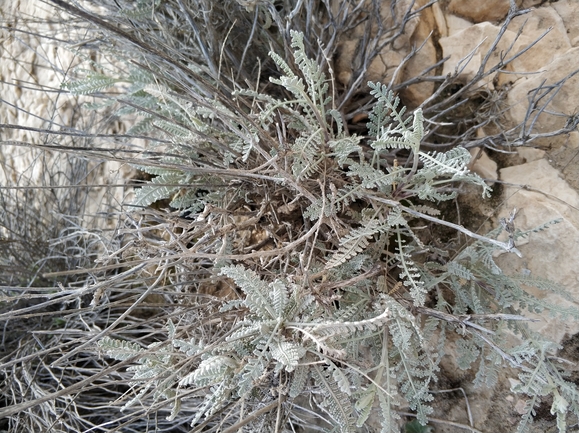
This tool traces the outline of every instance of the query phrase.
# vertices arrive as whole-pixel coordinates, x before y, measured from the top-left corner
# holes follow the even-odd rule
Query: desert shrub
[[[460,146],[445,152],[422,152],[419,147],[424,133],[421,109],[408,116],[387,86],[368,83],[376,102],[369,116],[368,138],[345,134],[341,116],[332,106],[328,80],[318,65],[306,56],[302,34],[293,32],[291,44],[298,73],[276,53],[270,53],[283,75],[269,80],[292,96],[282,99],[250,90],[235,90],[227,107],[209,97],[200,105],[176,93],[151,74],[129,74],[129,91],[121,100],[142,115],[135,128],[170,142],[151,161],[143,160],[138,167],[156,177],[136,191],[135,205],[145,207],[167,198],[171,207],[187,212],[195,221],[181,234],[165,241],[156,280],[170,278],[188,291],[199,291],[200,284],[178,281],[184,276],[206,273],[207,284],[233,286],[219,310],[220,339],[213,337],[212,325],[200,335],[188,327],[186,319],[176,316],[187,338],[176,338],[177,326],[170,320],[167,343],[154,342],[145,349],[133,342],[105,337],[98,345],[117,360],[139,357],[133,376],[133,395],[123,408],[138,404],[151,390],[154,400],[167,399],[173,406],[169,419],[177,418],[182,404],[193,400],[197,405],[192,425],[203,422],[215,425],[239,420],[230,430],[249,423],[276,430],[297,418],[293,399],[314,393],[316,412],[326,413],[342,432],[361,426],[379,401],[384,431],[397,431],[395,407],[406,402],[424,424],[429,414],[430,386],[435,380],[446,332],[453,328],[464,336],[457,341],[460,368],[478,364],[477,384],[494,385],[502,361],[521,367],[521,390],[544,393],[551,373],[543,357],[549,343],[525,336],[523,346],[509,347],[504,344],[506,324],[524,318],[514,311],[520,304],[535,311],[547,308],[564,316],[577,317],[577,311],[545,305],[522,289],[524,283],[551,289],[548,283],[505,275],[492,260],[495,249],[514,250],[514,239],[527,233],[512,232],[510,244],[494,240],[499,231],[464,248],[456,257],[418,263],[416,255],[436,252],[421,241],[416,219],[449,225],[439,218],[435,203],[455,198],[457,182],[475,183],[488,195],[487,183],[466,169],[471,154]],[[113,83],[91,75],[66,85],[73,92],[93,92]],[[386,155],[392,148],[409,150],[408,165],[390,164]],[[558,381],[562,400],[571,401],[575,391],[569,383]],[[477,323],[494,318],[504,319],[494,325]],[[568,411],[554,408],[562,420]],[[425,317],[424,321],[411,312],[413,307]],[[255,244],[239,237],[260,238]]]
[[[518,430],[524,432],[541,397],[553,395],[552,411],[562,432],[570,412],[579,415],[577,387],[563,378],[548,355],[555,346],[527,329],[523,312],[547,310],[564,318],[579,318],[579,311],[547,304],[523,290],[526,285],[567,295],[548,281],[508,274],[493,262],[496,250],[517,253],[516,240],[530,234],[516,229],[515,214],[484,237],[442,218],[441,203],[456,198],[460,185],[474,184],[485,198],[491,190],[484,180],[468,171],[469,151],[455,143],[442,151],[424,149],[426,107],[407,113],[390,86],[374,82],[340,90],[328,69],[324,52],[314,59],[313,37],[323,35],[335,18],[329,7],[301,8],[264,2],[187,3],[140,1],[133,5],[104,2],[99,15],[54,1],[97,28],[96,35],[107,43],[99,47],[111,60],[106,66],[90,60],[62,85],[74,95],[94,95],[93,109],[104,118],[130,118],[131,128],[98,151],[144,172],[150,180],[136,186],[134,200],[124,211],[111,248],[100,252],[97,265],[71,274],[91,273],[83,287],[63,287],[55,298],[65,307],[43,344],[52,348],[37,369],[48,382],[55,371],[65,375],[65,387],[2,411],[11,414],[57,400],[55,412],[74,409],[80,416],[60,428],[140,431],[151,423],[160,431],[172,429],[233,432],[242,430],[293,431],[313,425],[321,431],[358,431],[372,416],[386,433],[399,431],[399,409],[409,406],[423,426],[432,412],[429,404],[448,336],[452,332],[460,368],[476,370],[476,385],[494,386],[501,368],[514,367],[520,371],[517,391],[530,397]],[[369,93],[367,127],[360,135],[349,132],[345,95]],[[471,239],[454,254],[428,241],[424,226],[453,228]],[[75,391],[99,397],[79,404],[58,399]],[[66,372],[81,365],[93,374],[76,384]],[[27,345],[9,365],[34,356],[34,344]],[[118,414],[97,415],[108,397]],[[10,311],[11,319],[25,318],[26,311]],[[249,51],[253,54],[264,64],[255,68]],[[210,30],[206,36],[199,30],[202,20]],[[290,23],[303,32],[285,30]],[[192,5],[207,6],[196,14]],[[301,15],[318,17],[312,24]],[[496,240],[506,230],[507,241]],[[17,373],[6,375],[15,384]],[[235,15],[241,27],[231,26]]]

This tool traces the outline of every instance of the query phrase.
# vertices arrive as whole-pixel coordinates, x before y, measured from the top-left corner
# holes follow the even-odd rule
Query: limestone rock
[[[382,82],[386,83],[391,82],[394,84],[400,83],[401,75],[398,70],[398,66],[403,62],[403,56],[400,52],[385,50],[378,55],[371,63],[368,69],[368,80]]]
[[[529,49],[521,55],[509,62],[502,68],[507,73],[489,75],[481,84],[493,89],[493,79],[498,78],[498,84],[502,85],[527,76],[542,69],[557,57],[571,48],[571,44],[562,19],[553,7],[542,7],[514,19],[491,54],[485,66],[485,71],[498,64],[511,58],[529,47],[549,28],[552,29]],[[472,80],[481,67],[485,57],[493,45],[502,27],[487,22],[483,22],[464,29],[445,38],[440,38],[439,43],[443,51],[443,57],[450,56],[443,69],[444,74],[453,73],[459,68],[463,68],[458,77],[464,82]],[[470,60],[464,65],[465,60],[470,56]],[[522,26],[522,34],[517,35]],[[447,19],[447,23],[453,22]]]
[[[531,134],[551,132],[564,127],[569,117],[577,114],[577,101],[579,101],[579,74],[571,75],[578,70],[579,47],[571,49],[560,55],[552,62],[544,66],[541,72],[521,78],[514,84],[507,97],[508,106],[507,119],[511,127],[518,125],[525,121],[529,104],[529,97],[541,87],[542,89],[538,95],[542,97],[537,105],[537,109],[541,108],[545,102],[552,98],[546,111],[539,113],[535,110],[527,121],[527,126],[534,121],[534,128]],[[565,136],[550,137],[532,143],[536,145],[545,145],[556,149],[564,144],[569,138]],[[564,79],[560,89],[548,87]]]
[[[484,179],[493,180],[498,180],[497,163],[488,157],[487,152],[477,147],[470,149],[471,157],[470,170],[475,173]]]
[[[443,75],[452,74],[460,70],[459,77],[460,81],[464,82],[468,82],[474,79],[482,64],[484,57],[499,33],[501,27],[485,22],[476,25],[472,25],[464,29],[445,38],[440,38],[439,43],[443,52],[443,57],[451,56],[445,63],[443,69]],[[500,60],[499,56],[500,51],[508,49],[509,41],[513,40],[515,35],[507,31],[499,44],[498,48],[491,56],[486,66],[485,71]],[[492,88],[492,81],[494,75],[486,78],[484,83]]]
[[[542,159],[545,155],[546,152],[543,150],[524,146],[524,147],[517,148],[517,152],[519,156],[523,161],[525,163],[536,161]]]
[[[523,0],[522,4],[519,6],[523,9],[525,9],[540,6],[542,2],[543,4],[544,2],[544,0]]]
[[[440,6],[439,3],[434,3],[432,6],[432,11],[440,37],[444,37],[448,36],[448,28],[445,15]]]
[[[0,53],[0,94],[6,103],[0,104],[0,122],[32,128],[64,128],[73,126],[79,130],[85,127],[83,117],[79,115],[79,106],[84,102],[95,102],[91,99],[64,94],[57,96],[51,91],[41,89],[58,89],[66,77],[59,71],[70,71],[81,62],[71,50],[51,40],[49,36],[59,39],[69,39],[82,36],[64,33],[64,29],[54,23],[54,10],[46,5],[40,5],[33,1],[0,2],[0,17],[35,17],[35,22],[25,31],[16,34],[7,27],[0,29],[1,48]],[[106,184],[122,184],[132,175],[126,165],[119,162],[93,160],[89,161],[60,152],[50,152],[32,146],[47,144],[44,137],[32,131],[5,128],[0,130],[0,160],[2,167],[0,174],[0,185],[31,187],[83,183],[103,186],[88,189],[86,199],[76,208],[75,223],[85,227],[102,227],[103,216],[98,214],[107,206],[116,207],[125,200],[122,188],[105,188]],[[75,195],[65,189],[47,190],[28,195],[24,189],[14,194],[25,202],[34,197],[29,206],[38,209],[38,225],[46,223],[58,212],[70,203]],[[74,145],[72,139],[59,138],[56,142],[62,145]],[[111,130],[123,131],[123,125],[111,123]],[[13,145],[19,142],[32,143],[29,147]],[[50,119],[55,124],[50,127],[45,119]],[[0,236],[10,237],[3,232]],[[71,204],[67,211],[73,208]]]
[[[437,20],[432,6],[421,11],[417,24],[410,38],[410,43],[417,49],[421,47],[407,62],[402,73],[402,81],[408,80],[417,77],[424,71],[437,62],[437,53],[432,36],[437,31]],[[417,107],[425,100],[432,95],[434,88],[434,82],[424,82],[416,84],[410,86],[401,91],[401,97],[410,110]],[[419,7],[427,2],[422,0],[417,2],[415,7]]]
[[[498,21],[503,19],[508,13],[510,6],[509,0],[495,0],[475,1],[451,0],[448,6],[448,11],[452,13],[463,17],[475,23],[479,23],[485,21]]]
[[[500,214],[504,218],[515,208],[519,209],[514,223],[517,229],[528,230],[557,219],[561,219],[560,223],[553,225],[542,231],[530,234],[528,243],[516,245],[524,257],[520,258],[513,254],[502,254],[495,260],[507,275],[528,275],[539,278],[545,278],[557,283],[570,292],[573,298],[579,302],[579,271],[576,260],[579,254],[579,194],[564,181],[557,170],[550,166],[544,158],[528,163],[499,170],[501,179],[509,184],[504,191],[505,204]],[[566,334],[572,335],[579,332],[579,322],[570,320],[562,321],[558,317],[552,318],[546,313],[535,315],[528,313],[527,316],[539,319],[541,321],[530,324],[531,328],[560,343]],[[565,308],[572,306],[579,309],[579,304],[570,302],[556,295],[528,287],[529,291],[545,301]],[[529,189],[522,189],[522,185],[528,185]]]
[[[391,81],[395,84],[399,83],[400,79],[400,74],[394,75],[404,57],[400,52],[391,50],[384,50],[372,61],[368,67],[366,78],[371,81],[375,81],[387,83]],[[356,56],[360,48],[358,40],[348,40],[340,44],[340,49],[335,64],[336,77],[339,82],[345,86],[349,85],[353,77],[354,71],[353,67]]]
[[[401,77],[398,66],[402,63],[404,56],[402,52],[391,50],[383,50],[380,54],[373,59],[368,68],[366,75],[366,80],[387,83],[391,82],[394,84],[399,84]],[[334,67],[336,72],[336,77],[339,82],[345,86],[350,84],[354,74],[354,63],[356,56],[360,49],[359,40],[349,40],[341,43]]]
[[[557,142],[563,144],[559,147],[548,152],[548,155],[550,163],[559,170],[566,180],[575,190],[579,191],[579,172],[578,168],[579,160],[579,131],[575,130],[562,137],[557,137]]]
[[[561,18],[572,45],[575,47],[579,45],[579,3],[575,0],[559,0],[558,2],[554,2],[551,6],[558,14]]]
[[[445,13],[445,20],[447,28],[446,34],[441,32],[441,37],[446,37],[457,33],[467,28],[472,26],[471,22],[465,19],[450,13]]]
[[[550,63],[557,57],[572,47],[564,22],[562,18],[552,6],[543,6],[523,15],[514,18],[509,26],[509,30],[515,33],[522,29],[522,34],[509,56],[529,45],[546,33],[531,49],[509,65],[508,70],[515,72],[535,72],[540,70]]]

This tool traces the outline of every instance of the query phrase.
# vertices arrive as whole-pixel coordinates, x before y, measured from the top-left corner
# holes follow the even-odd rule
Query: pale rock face
[[[529,51],[524,54],[513,62],[507,69],[513,72],[535,72],[541,70],[550,63],[557,57],[564,53],[572,47],[564,22],[560,14],[551,6],[546,6],[531,10],[526,14],[514,18],[510,24],[508,30],[515,33],[522,29],[522,34],[514,48],[513,53],[526,47],[545,34]]]
[[[562,137],[557,137],[556,144],[562,143],[561,146],[549,152],[549,161],[564,175],[565,179],[575,190],[579,191],[579,172],[578,168],[579,160],[579,131],[575,130]]]
[[[521,5],[520,6],[521,8],[526,9],[528,8],[537,7],[541,5],[541,3],[544,3],[544,0],[523,0]]]
[[[446,32],[444,33],[441,32],[441,37],[447,37],[455,34],[472,26],[471,22],[463,18],[453,14],[447,13],[445,16],[445,20],[447,28]]]
[[[528,241],[516,244],[524,257],[520,258],[513,254],[502,254],[495,260],[507,275],[527,275],[551,280],[561,285],[579,302],[579,270],[576,259],[579,254],[579,194],[564,181],[557,170],[550,166],[546,159],[539,159],[534,161],[500,170],[500,179],[507,184],[504,191],[505,202],[500,213],[505,218],[514,208],[519,209],[514,223],[517,229],[528,230],[557,219],[561,219],[560,223],[553,225],[542,231],[530,234]],[[536,315],[528,313],[524,315],[541,320],[530,324],[531,328],[558,343],[562,341],[566,334],[571,335],[579,332],[579,322],[570,320],[561,321],[558,317],[552,318],[546,313]],[[534,288],[527,288],[530,292],[547,302],[563,307],[572,307],[579,308],[579,303],[573,303],[553,294],[540,291]],[[524,184],[529,187],[523,189]]]
[[[514,18],[508,28],[508,37],[509,43],[513,43],[512,49],[504,51],[505,60],[516,57],[505,66],[504,73],[499,74],[498,85],[510,85],[520,79],[528,77],[542,70],[553,61],[572,47],[562,19],[552,7],[547,6],[537,9],[533,9],[528,13]],[[515,36],[520,33],[519,37]],[[522,53],[519,57],[518,53]]]
[[[345,86],[349,84],[352,79],[353,73],[352,63],[357,49],[358,43],[353,40],[349,40],[340,44],[339,53],[338,57],[336,59],[334,67],[336,73],[336,77],[339,82]]]
[[[544,150],[527,147],[517,147],[517,152],[525,164],[526,163],[536,161],[541,159],[545,157],[546,152]]]
[[[475,23],[479,23],[485,21],[490,21],[492,22],[501,20],[506,17],[510,7],[510,3],[509,0],[493,0],[477,1],[451,0],[448,5],[448,11],[452,13],[463,17]]]
[[[484,21],[483,23],[472,25],[445,38],[440,38],[439,43],[443,52],[443,57],[451,56],[445,63],[443,69],[443,75],[458,73],[459,79],[463,82],[468,82],[474,79],[480,69],[486,55],[500,31],[500,27]],[[514,35],[507,31],[499,43],[498,48],[491,56],[485,67],[485,72],[500,61],[499,55],[501,50],[506,50],[508,46],[514,37]],[[496,73],[484,79],[483,85],[493,88],[492,81]],[[464,59],[469,59],[466,63]]]
[[[497,163],[488,157],[487,152],[477,147],[469,150],[471,154],[470,170],[486,180],[498,180]]]
[[[572,75],[579,67],[578,61],[579,57],[579,47],[562,52],[550,63],[544,65],[539,73],[528,75],[520,79],[514,84],[507,97],[507,103],[510,108],[507,114],[511,127],[517,125],[524,121],[527,114],[529,98],[539,87],[544,86],[542,91],[545,95],[540,103],[552,97],[548,109],[541,113],[533,112],[526,124],[530,124],[536,116],[533,133],[544,133],[556,130],[565,126],[569,116],[577,113],[579,97],[579,74]],[[557,148],[563,145],[570,139],[566,136],[560,136],[540,140],[532,143],[536,145],[544,145],[553,148]],[[547,94],[548,87],[562,80],[566,80],[559,90],[555,95],[555,89]]]
[[[552,7],[541,7],[521,16],[514,18],[485,65],[484,70],[487,71],[496,65],[509,60],[518,53],[522,54],[511,61],[502,69],[504,73],[495,72],[484,79],[481,83],[491,89],[495,88],[493,82],[496,77],[499,85],[515,82],[518,78],[527,77],[529,73],[536,73],[555,60],[555,58],[571,48],[571,44],[562,20],[558,13]],[[464,83],[472,80],[480,69],[488,52],[492,47],[502,26],[485,22],[470,26],[439,40],[444,57],[451,56],[444,66],[443,74],[453,73],[462,68],[459,76]],[[470,61],[465,66],[463,59],[470,57]],[[539,38],[541,39],[525,52],[522,52],[532,45]],[[518,37],[517,34],[522,27],[522,32]],[[549,29],[548,33],[540,38]]]
[[[551,7],[558,13],[562,20],[568,36],[573,47],[579,46],[579,3],[575,0],[560,0],[551,4]]]
[[[70,72],[82,62],[67,46],[36,35],[54,36],[64,40],[74,37],[54,23],[54,9],[46,3],[28,1],[0,2],[0,18],[15,17],[14,27],[30,32],[15,33],[5,29],[0,29],[0,93],[6,102],[0,105],[0,123],[57,131],[69,128],[80,130],[90,113],[79,107],[89,99],[58,93],[62,83],[67,79],[63,71]],[[49,185],[83,184],[94,185],[123,184],[132,171],[120,163],[109,161],[87,160],[74,154],[46,151],[39,146],[46,145],[72,145],[71,141],[57,135],[42,135],[32,131],[4,128],[0,132],[0,138],[3,142],[0,148],[0,185],[35,187]],[[125,200],[123,188],[90,187],[85,202],[79,204],[82,215],[77,215],[79,224],[88,227],[102,226],[102,218],[94,215],[113,206],[119,207]],[[51,195],[48,190],[39,190],[34,193],[35,200],[28,205],[34,206],[42,217],[50,218],[60,205],[65,206],[71,194],[65,189],[57,189]],[[34,17],[34,24],[26,22],[26,17]],[[118,131],[123,125],[109,125]],[[18,145],[18,142],[31,144],[31,146]]]
[[[420,12],[420,16],[417,24],[410,38],[410,43],[417,48],[422,47],[409,60],[405,66],[402,75],[402,81],[404,81],[418,76],[425,70],[436,63],[437,59],[437,54],[433,39],[433,35],[437,30],[438,22],[432,8],[427,8]],[[417,107],[434,93],[434,83],[430,82],[424,82],[407,87],[401,92],[401,96],[408,108],[413,109]],[[421,0],[416,6],[421,7],[427,1]]]
[[[440,3],[434,3],[431,8],[434,18],[440,37],[444,37],[448,36],[448,27],[446,18],[444,13],[439,4]]]

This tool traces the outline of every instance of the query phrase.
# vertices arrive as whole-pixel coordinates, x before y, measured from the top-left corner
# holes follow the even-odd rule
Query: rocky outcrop
[[[569,49],[550,57],[552,61],[539,69],[533,74],[528,74],[518,79],[513,85],[507,96],[508,108],[507,118],[512,126],[518,125],[524,122],[528,129],[532,123],[533,129],[530,134],[546,134],[564,127],[571,117],[577,115],[579,96],[579,47]],[[532,144],[541,145],[547,148],[559,147],[569,140],[577,140],[576,135],[564,135],[556,137],[546,137]],[[529,98],[533,99],[536,103],[533,110],[529,112]]]
[[[16,16],[14,26],[23,32],[13,33],[8,26],[0,30],[0,93],[4,102],[0,105],[0,123],[56,132],[69,129],[83,131],[83,122],[88,121],[79,109],[84,100],[63,93],[57,95],[64,78],[64,71],[70,72],[80,61],[70,49],[45,36],[66,39],[71,38],[54,21],[54,10],[47,4],[24,2],[0,3],[0,17]],[[29,200],[30,191],[20,193],[15,190],[10,192],[15,200],[25,200],[37,208],[39,218],[43,220],[55,218],[54,212],[64,211],[67,206],[78,206],[81,213],[75,223],[87,227],[102,227],[102,217],[95,217],[102,209],[103,203],[116,207],[124,200],[123,188],[107,188],[103,185],[124,183],[129,171],[120,162],[87,160],[77,154],[47,151],[44,145],[87,145],[73,142],[71,138],[50,134],[42,134],[31,130],[2,128],[0,132],[0,160],[2,167],[0,171],[0,185],[11,185],[25,187],[72,184],[79,185],[99,185],[88,189],[87,196],[78,203],[72,203],[74,195],[65,189],[38,189],[32,194],[34,201]],[[21,17],[34,17],[34,25]],[[109,125],[110,130],[119,130],[120,125]],[[22,146],[18,143],[30,143],[32,146]]]
[[[474,2],[473,1],[467,2],[463,0],[450,0],[447,11],[451,13],[463,17],[475,23],[487,21],[498,21],[505,18],[510,8],[510,0],[490,0]]]
[[[479,147],[470,149],[472,160],[469,168],[473,172],[477,174],[484,179],[491,185],[494,181],[498,179],[497,163],[489,157],[487,152]]]
[[[565,182],[558,171],[551,166],[544,157],[519,165],[500,169],[500,180],[506,184],[503,196],[505,200],[499,215],[506,218],[513,209],[518,209],[515,221],[516,228],[523,231],[530,230],[557,221],[544,230],[539,231],[519,240],[517,246],[524,257],[520,258],[513,254],[503,254],[496,259],[506,274],[522,275],[549,279],[568,291],[576,303],[557,295],[529,287],[530,292],[547,302],[562,308],[579,307],[579,270],[576,259],[579,255],[579,194]],[[572,320],[561,321],[559,317],[553,317],[548,314],[528,315],[539,320],[529,326],[558,343],[567,335],[579,333],[579,322]],[[527,158],[534,157],[527,153]]]
[[[572,47],[562,20],[553,8],[544,7],[513,19],[506,31],[499,37],[503,25],[483,22],[458,30],[439,40],[444,57],[450,57],[444,65],[443,74],[452,74],[457,72],[460,80],[465,83],[474,79],[479,71],[486,71],[498,64],[505,64],[500,70],[489,76],[480,84],[493,88],[514,82],[542,70],[547,65]]]
[[[426,9],[421,13],[414,29],[410,36],[409,41],[412,50],[415,50],[415,54],[408,60],[402,72],[402,82],[406,81],[412,78],[420,76],[427,68],[436,63],[437,59],[437,53],[434,41],[434,35],[437,31],[441,15],[434,12],[435,11],[441,12],[437,4],[436,6]],[[401,95],[409,109],[416,108],[430,96],[434,91],[435,87],[433,82],[427,81],[409,86],[402,90]],[[414,7],[419,7],[427,2],[422,0]]]
[[[551,6],[559,15],[563,22],[563,26],[566,30],[567,35],[573,47],[579,46],[579,20],[577,19],[579,16],[579,2],[571,0],[565,0],[563,1],[553,2]]]

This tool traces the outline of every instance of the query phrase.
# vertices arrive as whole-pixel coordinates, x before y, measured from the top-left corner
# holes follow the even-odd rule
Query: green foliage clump
[[[410,406],[421,425],[426,425],[441,360],[449,333],[456,342],[459,368],[476,370],[475,385],[493,386],[504,364],[520,369],[519,384],[514,391],[531,396],[518,430],[523,433],[541,396],[553,395],[552,411],[562,432],[569,412],[579,415],[577,386],[565,380],[547,357],[554,345],[529,332],[524,323],[523,311],[548,311],[578,320],[579,312],[550,305],[523,290],[528,285],[552,291],[549,282],[504,274],[492,259],[498,249],[515,252],[514,240],[529,233],[513,232],[511,244],[496,240],[502,227],[483,238],[440,218],[439,203],[456,197],[458,184],[469,183],[480,187],[484,198],[491,190],[481,178],[467,170],[471,154],[460,146],[444,152],[425,152],[419,148],[425,133],[421,109],[408,116],[397,97],[383,84],[367,83],[376,101],[369,116],[367,136],[349,134],[342,115],[333,105],[333,81],[307,56],[302,34],[291,32],[292,65],[275,53],[269,53],[281,75],[268,78],[275,91],[235,90],[227,98],[200,91],[188,93],[157,70],[135,69],[121,81],[94,74],[66,86],[71,91],[90,93],[116,83],[129,83],[125,95],[112,99],[121,113],[140,117],[128,134],[148,135],[152,145],[134,165],[154,177],[136,191],[135,206],[146,207],[162,199],[191,218],[191,223],[172,233],[148,260],[164,263],[147,288],[166,278],[180,292],[199,293],[206,286],[230,288],[220,296],[216,310],[183,303],[168,326],[168,341],[145,346],[107,337],[98,343],[107,354],[121,361],[133,359],[130,395],[123,408],[166,401],[172,405],[168,419],[175,419],[187,406],[194,414],[189,422],[200,431],[208,424],[229,432],[248,424],[271,432],[306,423],[307,413],[318,412],[327,431],[355,432],[372,416],[380,420],[381,432],[399,432],[397,409]],[[474,241],[453,256],[424,242],[421,224],[450,226],[473,236]],[[513,333],[523,341],[519,346],[508,345]]]

